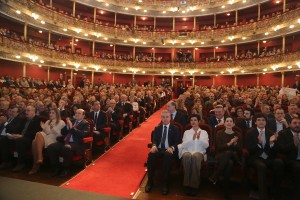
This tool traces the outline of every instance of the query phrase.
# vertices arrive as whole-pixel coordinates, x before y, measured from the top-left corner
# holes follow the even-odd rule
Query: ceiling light
[[[126,8],[125,6],[125,10],[128,10],[127,6]]]
[[[183,73],[185,72],[180,72],[181,75],[185,74]]]
[[[142,17],[142,20],[145,20],[146,18],[147,17]]]
[[[109,6],[109,4],[107,3],[104,5]]]
[[[263,68],[263,71],[267,71],[266,67],[264,70]]]
[[[147,11],[148,10],[144,10],[145,14]]]
[[[246,71],[242,70],[240,71],[243,73]]]
[[[86,33],[83,35],[87,37],[89,35]]]
[[[300,24],[300,19],[298,19],[298,23]]]
[[[17,55],[16,58],[19,59],[22,57],[19,55]]]
[[[226,41],[224,40],[220,41],[223,43]]]
[[[225,5],[224,5],[220,8],[225,8]]]
[[[76,39],[74,40],[77,42],[80,40]]]
[[[185,43],[181,43],[181,45],[185,45]]]
[[[74,64],[75,68],[79,68],[80,66],[80,64],[76,63],[78,64]]]
[[[35,13],[32,13],[32,16],[35,20],[39,18],[39,15]]]
[[[161,12],[164,14],[167,12],[165,11]]]
[[[224,72],[222,71],[219,73],[224,74]]]
[[[38,65],[38,67],[42,67],[42,65]]]
[[[185,13],[184,9],[182,12],[183,13]]]
[[[18,14],[21,14],[21,11],[20,10],[16,10],[17,15]]]
[[[124,43],[127,43],[127,40],[124,40]]]
[[[64,67],[67,65],[64,63],[61,65]]]
[[[139,6],[136,6],[135,9],[138,10],[140,9]]]
[[[41,24],[45,24],[45,21],[41,21]]]
[[[107,71],[106,67],[105,69],[104,67],[103,71]]]
[[[65,28],[62,30],[66,32],[68,30]]]
[[[292,69],[292,66],[289,66],[286,68],[291,69]]]
[[[247,37],[242,37],[242,40],[245,40],[246,38]]]
[[[266,36],[270,34],[268,33],[267,31],[265,34]]]
[[[37,31],[40,33],[42,33],[42,30]]]
[[[263,43],[264,43],[268,42],[264,40]]]
[[[294,25],[290,25],[289,28],[292,28],[290,29],[294,28]]]
[[[246,0],[241,1],[244,3],[246,3]]]
[[[161,72],[161,74],[164,74],[166,72]]]
[[[145,74],[145,71],[142,71],[143,74]]]
[[[127,70],[123,70],[123,73],[127,72],[125,71]]]
[[[225,14],[228,16],[230,16],[230,13]]]
[[[206,43],[202,42],[201,42],[202,45]]]
[[[204,9],[200,10],[203,12],[206,10]]]
[[[190,42],[192,45],[196,42],[194,40],[190,40]]]
[[[183,17],[183,21],[186,21],[188,19],[184,18]]]
[[[80,29],[75,29],[75,32],[79,33],[83,30]]]
[[[217,47],[219,46],[215,47],[217,49],[220,47]]]
[[[234,2],[234,0],[230,0],[229,3],[230,4],[232,5]]]
[[[109,39],[105,37],[104,40],[108,40]]]
[[[104,11],[100,11],[101,14],[104,14]]]
[[[200,74],[204,74],[204,72],[200,72]]]
[[[85,69],[87,69],[87,67],[82,67]]]
[[[94,68],[97,72],[100,67],[98,66],[97,66],[94,66]]]
[[[280,0],[277,0],[276,3],[277,4],[281,3],[280,2]]]
[[[198,50],[198,48],[195,48],[195,50]]]
[[[113,47],[113,44],[110,44],[110,47]]]
[[[40,60],[40,63],[44,63],[44,60]]]

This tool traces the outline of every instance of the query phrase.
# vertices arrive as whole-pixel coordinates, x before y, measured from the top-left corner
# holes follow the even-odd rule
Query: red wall
[[[94,76],[94,80],[96,84],[98,84],[102,82],[103,81],[105,83],[112,84],[113,82],[113,75],[108,73],[96,72],[95,72]]]
[[[6,60],[2,60],[1,58],[0,66],[1,70],[0,71],[0,76],[9,75],[14,77],[18,77],[22,76],[23,64],[21,63],[14,62]]]
[[[132,75],[130,74],[115,74],[115,78],[114,81],[115,79],[115,84],[120,83],[124,84],[129,83],[132,79]]]
[[[281,86],[281,73],[275,73],[271,74],[265,73],[267,74],[260,74],[259,77],[259,85],[274,86],[279,85],[277,86]]]
[[[47,80],[47,73],[48,67],[44,66],[39,67],[38,65],[27,64],[26,67],[26,75],[27,77],[38,78],[42,80]]]
[[[152,82],[153,76],[151,75],[135,75],[135,78],[136,82],[142,85],[145,83],[143,82],[148,82],[148,81]]]
[[[248,75],[238,75],[237,78],[237,85],[240,86],[256,86],[257,84],[257,78],[256,74],[248,74],[250,75],[246,74]]]
[[[217,75],[219,76],[215,76],[215,86],[219,86],[224,85],[229,86],[234,85],[234,76],[232,75]]]
[[[200,77],[195,77],[195,85],[196,85],[200,86],[198,85],[207,86],[212,86],[213,82],[213,80],[211,76],[198,76]]]

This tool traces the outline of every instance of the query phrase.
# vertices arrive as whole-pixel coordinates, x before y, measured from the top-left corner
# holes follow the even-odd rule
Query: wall
[[[223,85],[230,86],[234,85],[234,76],[232,75],[219,75],[214,77],[215,79],[215,86],[218,86]]]
[[[240,86],[256,86],[257,84],[257,78],[256,74],[248,74],[246,75],[238,75],[237,78],[237,85]]]

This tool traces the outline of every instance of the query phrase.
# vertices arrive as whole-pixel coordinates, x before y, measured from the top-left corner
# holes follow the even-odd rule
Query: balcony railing
[[[0,56],[5,59],[15,60],[21,62],[21,60],[17,60],[15,56],[20,54],[24,58],[23,62],[31,62],[28,57],[31,55],[37,55],[39,60],[43,60],[45,61],[44,65],[50,65],[55,67],[60,66],[65,63],[69,66],[74,66],[77,62],[81,67],[85,66],[89,70],[94,70],[93,66],[98,66],[113,72],[120,72],[124,69],[135,69],[139,72],[144,71],[150,72],[156,74],[166,71],[177,71],[190,72],[188,71],[198,72],[202,71],[206,74],[217,74],[230,68],[236,71],[245,70],[249,73],[261,72],[262,68],[271,67],[271,65],[295,65],[300,59],[300,52],[290,53],[259,58],[239,60],[215,62],[193,62],[189,63],[163,62],[146,62],[128,61],[109,59],[104,59],[74,54],[66,53],[42,47],[37,47],[25,42],[22,42],[0,35],[0,52],[2,52]]]
[[[180,37],[182,32],[174,31],[176,32],[170,31],[161,32],[155,31],[134,31],[118,28],[85,21],[54,11],[50,8],[41,5],[32,1],[26,0],[15,0],[6,2],[11,6],[21,10],[26,6],[27,8],[28,14],[33,12],[41,16],[41,18],[48,22],[52,22],[56,25],[62,28],[67,28],[71,30],[81,29],[85,33],[92,34],[95,40],[97,34],[101,33],[101,37],[105,37],[113,39],[126,40],[129,38],[134,38],[149,42],[156,41],[160,41],[162,37],[165,40],[178,40],[176,41],[190,40],[211,41],[212,39],[215,41],[219,41],[226,39],[230,36],[236,36],[235,39],[239,36],[253,36],[253,33],[260,34],[270,31],[271,27],[276,27],[277,25],[293,23],[300,15],[300,8],[286,12],[282,14],[256,22],[250,23],[244,25],[234,26],[227,28],[187,32],[185,37]],[[13,14],[12,12],[7,14]]]

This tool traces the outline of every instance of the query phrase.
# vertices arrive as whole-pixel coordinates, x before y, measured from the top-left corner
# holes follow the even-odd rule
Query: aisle
[[[96,160],[93,165],[88,166],[87,168],[61,186],[62,187],[78,190],[81,190],[121,197],[132,198],[139,187],[146,173],[144,165],[149,151],[147,145],[150,141],[151,131],[159,124],[160,120],[161,109],[155,113],[145,122],[141,124],[141,126],[135,129],[111,149]]]

